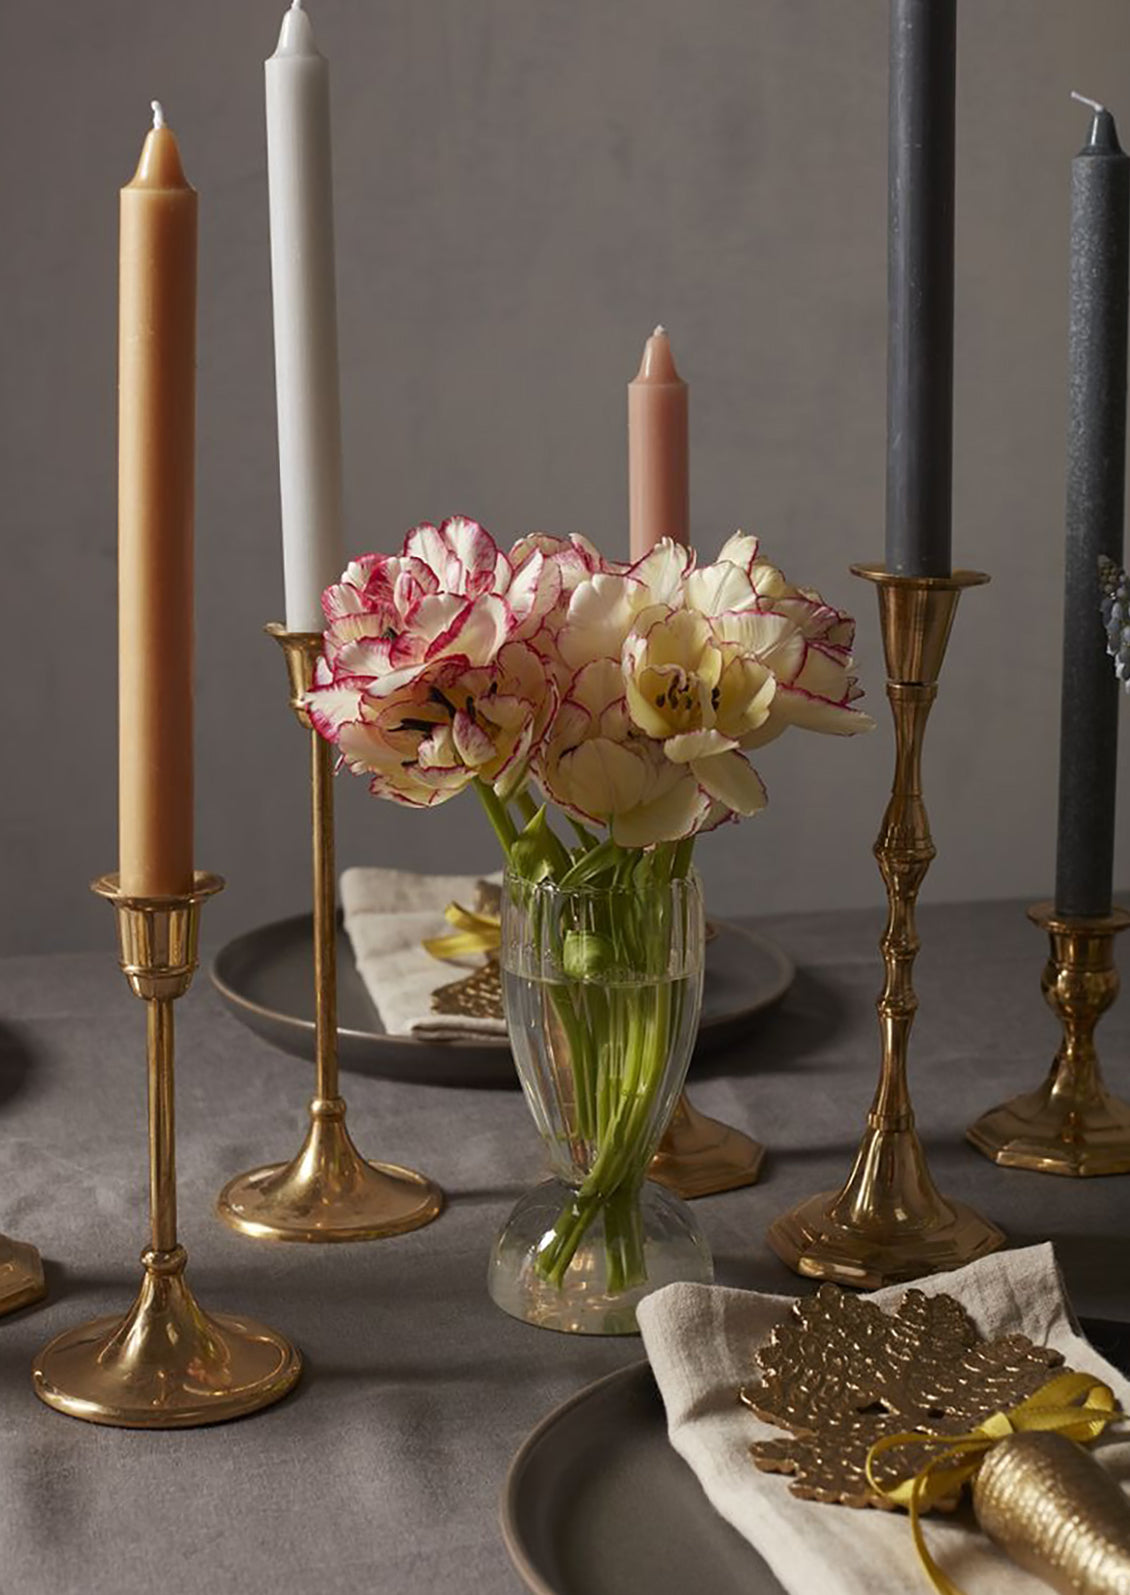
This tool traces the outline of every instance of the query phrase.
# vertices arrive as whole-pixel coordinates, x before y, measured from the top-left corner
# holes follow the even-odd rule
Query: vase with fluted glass
[[[551,1176],[521,1198],[492,1248],[487,1282],[493,1299],[506,1312],[541,1326],[582,1333],[634,1333],[636,1303],[649,1291],[674,1280],[711,1280],[711,1254],[689,1206],[644,1176],[686,1076],[697,1030],[702,991],[704,933],[701,889],[694,871],[672,877],[681,850],[668,846],[647,854],[625,850],[610,883],[563,886],[547,878],[533,884],[509,872],[503,899],[501,964],[508,1029],[522,1087],[547,1153]]]

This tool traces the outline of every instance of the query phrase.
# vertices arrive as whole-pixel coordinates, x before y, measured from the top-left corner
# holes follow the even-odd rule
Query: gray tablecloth
[[[190,1252],[190,1278],[205,1307],[249,1312],[291,1334],[307,1358],[300,1390],[277,1408],[234,1424],[189,1432],[134,1433],[83,1425],[40,1406],[27,1381],[31,1356],[46,1339],[82,1318],[128,1306],[146,1233],[143,1014],[115,967],[109,914],[106,954],[15,959],[0,962],[0,1230],[38,1244],[48,1262],[50,1300],[0,1323],[0,1590],[25,1595],[122,1595],[390,1591],[512,1595],[519,1589],[497,1530],[497,1501],[510,1457],[531,1426],[572,1391],[642,1354],[638,1340],[587,1340],[535,1330],[501,1315],[484,1292],[486,1248],[512,1202],[540,1173],[539,1146],[521,1096],[402,1085],[346,1074],[351,1126],[364,1152],[423,1168],[443,1185],[450,1202],[440,1221],[415,1234],[375,1244],[326,1248],[253,1243],[225,1230],[211,1214],[216,1192],[231,1173],[297,1150],[313,1072],[255,1039],[223,1011],[204,974],[177,1010],[181,1237]],[[971,1117],[1043,1076],[1058,1037],[1037,989],[1046,943],[1017,904],[925,909],[912,1080],[920,1125],[939,1185],[980,1205],[1018,1242],[1053,1237],[1078,1311],[1130,1319],[1130,1179],[1068,1182],[994,1168],[961,1140]],[[879,985],[879,910],[758,920],[798,961],[798,980],[783,1005],[693,1079],[695,1103],[763,1138],[771,1153],[760,1185],[698,1204],[722,1282],[788,1293],[798,1284],[764,1245],[765,1225],[788,1204],[844,1178],[870,1098],[878,1056],[873,1002]],[[1099,1033],[1110,1081],[1130,1096],[1130,999],[1106,1018]]]

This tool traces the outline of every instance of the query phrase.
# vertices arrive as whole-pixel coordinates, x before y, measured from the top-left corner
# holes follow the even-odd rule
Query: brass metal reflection
[[[45,1277],[39,1252],[34,1246],[0,1235],[0,1317],[42,1300],[46,1293]]]
[[[735,1128],[705,1115],[696,1109],[685,1091],[678,1098],[670,1121],[648,1170],[648,1178],[660,1183],[685,1200],[754,1184],[759,1176],[765,1153],[763,1145]]]

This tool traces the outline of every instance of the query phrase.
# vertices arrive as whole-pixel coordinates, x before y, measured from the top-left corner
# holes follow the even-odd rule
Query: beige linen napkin
[[[464,1037],[506,1037],[504,1020],[463,1015],[445,1015],[432,1012],[431,997],[436,989],[481,966],[481,959],[439,961],[422,948],[422,939],[447,934],[451,929],[442,912],[453,901],[472,909],[480,880],[498,880],[501,876],[461,875],[429,875],[391,869],[354,867],[343,871],[340,886],[344,921],[359,972],[388,1034],[429,1040],[452,1040]]]
[[[739,1386],[756,1381],[755,1350],[787,1313],[791,1299],[704,1285],[672,1284],[647,1297],[636,1309],[644,1344],[665,1405],[671,1443],[691,1467],[715,1508],[758,1550],[786,1590],[799,1595],[928,1595],[931,1587],[916,1555],[906,1514],[812,1503],[791,1495],[787,1478],[759,1471],[747,1453],[751,1442],[782,1435],[737,1402]],[[983,1336],[1021,1332],[1060,1351],[1071,1368],[1095,1373],[1111,1386],[1123,1407],[1130,1410],[1130,1382],[1101,1358],[1076,1331],[1050,1244],[989,1256],[955,1272],[914,1282],[928,1296],[945,1291],[962,1303]],[[999,1554],[963,1511],[955,1518],[929,1516],[924,1528],[930,1551],[967,1595],[1036,1595],[1047,1587]],[[1130,1441],[1100,1444],[1101,1459],[1124,1483],[1130,1475]],[[888,1309],[896,1304],[910,1284],[877,1291],[871,1299]]]

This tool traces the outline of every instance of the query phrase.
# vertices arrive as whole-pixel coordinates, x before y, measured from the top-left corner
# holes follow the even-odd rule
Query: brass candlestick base
[[[766,1152],[763,1146],[738,1130],[698,1112],[685,1092],[679,1097],[670,1122],[648,1170],[648,1176],[686,1200],[755,1184]]]
[[[439,1214],[443,1198],[427,1178],[406,1168],[363,1160],[345,1126],[345,1104],[341,1098],[315,1099],[310,1103],[310,1127],[302,1148],[291,1164],[266,1166],[236,1177],[224,1188],[219,1199],[219,1214],[233,1227],[252,1237],[313,1242],[369,1240],[414,1230]]]
[[[885,966],[885,983],[877,1004],[883,1050],[879,1083],[855,1163],[844,1188],[812,1197],[774,1222],[768,1233],[769,1245],[796,1273],[869,1289],[957,1267],[1000,1248],[1003,1232],[965,1205],[942,1197],[933,1183],[915,1127],[907,1082],[907,1051],[917,1000],[911,978],[919,944],[915,922],[916,896],[935,853],[921,793],[921,754],[924,735],[960,592],[989,579],[978,572],[958,571],[950,577],[897,576],[880,567],[852,566],[854,574],[876,583],[896,741],[896,759],[892,793],[874,850],[887,889],[888,919],[880,944]]]
[[[112,1315],[90,1321],[60,1335],[41,1352],[33,1367],[34,1389],[46,1403],[67,1415],[106,1425],[136,1428],[195,1427],[246,1415],[278,1400],[294,1386],[302,1364],[298,1353],[281,1335],[249,1319],[203,1313],[183,1276],[187,1253],[179,1246],[168,1252],[146,1249],[141,1259],[145,1272],[137,1298],[124,1320]]]
[[[357,1151],[345,1125],[346,1105],[339,1093],[337,1044],[333,749],[312,727],[305,700],[322,647],[322,633],[290,632],[276,623],[265,628],[284,649],[292,709],[310,737],[314,911],[314,973],[316,1004],[316,1094],[310,1105],[310,1125],[301,1149],[290,1162],[266,1165],[235,1177],[223,1188],[216,1206],[220,1217],[233,1228],[252,1238],[320,1243],[371,1240],[403,1233],[426,1225],[442,1211],[443,1194],[426,1176],[395,1164],[369,1162]]]
[[[1116,999],[1120,983],[1113,956],[1114,937],[1130,925],[1130,914],[1119,908],[1102,917],[1078,918],[1057,915],[1051,903],[1041,903],[1028,910],[1031,921],[1049,933],[1050,953],[1040,981],[1044,997],[1063,1025],[1063,1040],[1045,1083],[1038,1090],[1015,1098],[982,1116],[966,1133],[973,1145],[1000,1165],[1074,1177],[1130,1172],[1130,1103],[1115,1098],[1105,1089],[1093,1036],[1098,1020]]]
[[[0,1317],[42,1300],[47,1292],[40,1254],[31,1244],[14,1241],[0,1234]]]
[[[135,1428],[195,1427],[251,1413],[280,1399],[294,1386],[301,1369],[301,1356],[280,1334],[250,1319],[204,1314],[184,1279],[186,1254],[176,1238],[173,1002],[188,989],[196,967],[200,902],[223,887],[218,876],[196,873],[193,892],[168,898],[132,898],[121,895],[116,875],[99,878],[92,889],[113,902],[117,917],[121,966],[134,993],[146,1002],[148,1047],[151,1245],[142,1255],[144,1275],[136,1300],[123,1320],[112,1316],[88,1322],[57,1337],[36,1357],[32,1372],[34,1390],[47,1404],[68,1415],[96,1423]]]

